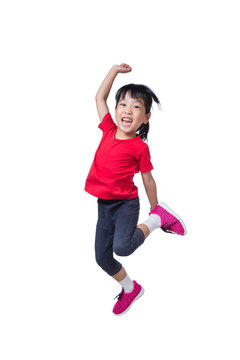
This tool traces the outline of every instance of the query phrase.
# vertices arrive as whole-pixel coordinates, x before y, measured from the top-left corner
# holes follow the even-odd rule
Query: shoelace
[[[162,230],[169,233],[175,233],[169,229],[170,227],[171,226],[175,224],[176,223],[178,222],[176,221],[170,224],[165,223],[162,225],[161,226]]]
[[[120,292],[113,300],[117,298],[117,299],[121,301],[124,293],[124,289],[122,288],[121,294]]]

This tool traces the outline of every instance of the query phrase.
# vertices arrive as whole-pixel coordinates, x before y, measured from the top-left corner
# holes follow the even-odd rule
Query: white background
[[[107,0],[97,1],[10,1],[1,1],[0,13],[1,111],[0,148],[1,152],[0,203],[1,209],[0,296],[1,359],[47,359],[152,359],[174,360],[179,359],[239,359],[240,312],[239,279],[239,154],[239,62],[239,15],[237,11],[237,1],[173,1],[139,1],[119,2]],[[154,167],[153,174],[157,184],[159,200],[164,201],[183,218],[189,233],[183,238],[156,230],[136,252],[127,258],[117,258],[123,263],[130,277],[145,286],[145,294],[124,316],[118,317],[112,315],[113,299],[121,290],[118,284],[95,264],[94,239],[97,216],[97,199],[84,192],[84,183],[101,136],[94,98],[100,84],[112,65],[128,62],[134,70],[129,74],[119,74],[113,86],[108,105],[114,116],[114,94],[120,86],[132,82],[145,84],[152,88],[161,100],[162,112],[154,105],[150,123],[149,144]],[[140,220],[144,221],[150,208],[139,173],[134,180],[139,189],[141,204]]]

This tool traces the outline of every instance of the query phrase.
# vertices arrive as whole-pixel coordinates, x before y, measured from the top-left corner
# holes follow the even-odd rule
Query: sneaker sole
[[[163,202],[161,202],[157,205],[159,205],[171,214],[176,217],[183,227],[184,229],[184,234],[182,235],[186,235],[187,234],[187,230],[185,225],[183,221],[179,216],[178,214],[177,214],[171,209]]]
[[[113,312],[114,315],[119,316],[124,314],[129,310],[133,303],[141,297],[144,293],[144,288],[142,287],[141,291],[139,293],[129,306],[125,311],[119,314],[116,314]]]

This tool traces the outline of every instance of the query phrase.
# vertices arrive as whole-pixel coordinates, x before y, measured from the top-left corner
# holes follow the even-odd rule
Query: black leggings
[[[140,205],[139,204],[139,197],[133,199],[115,200],[110,200],[98,199],[98,220],[96,228],[95,247],[95,254],[98,265],[111,276],[113,276],[121,270],[122,266],[113,256],[113,252],[119,256],[127,256],[133,253],[144,241],[144,234],[141,229],[136,227],[138,221]]]

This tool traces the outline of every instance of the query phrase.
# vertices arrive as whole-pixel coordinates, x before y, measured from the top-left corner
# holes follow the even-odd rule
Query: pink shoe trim
[[[115,305],[113,309],[113,313],[116,315],[121,315],[127,312],[133,303],[138,299],[144,294],[144,290],[141,285],[140,285],[134,280],[133,279],[134,284],[134,288],[132,292],[126,294],[122,288],[122,292],[118,295],[118,300]]]
[[[158,214],[161,220],[161,227],[163,231],[173,233],[180,235],[186,235],[187,231],[186,227],[182,219],[172,210],[163,202],[160,202],[149,214]]]

